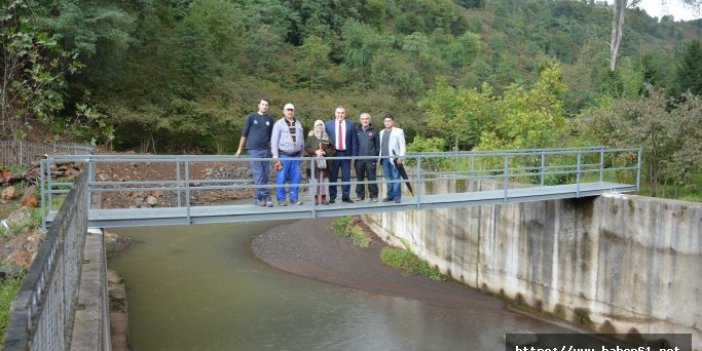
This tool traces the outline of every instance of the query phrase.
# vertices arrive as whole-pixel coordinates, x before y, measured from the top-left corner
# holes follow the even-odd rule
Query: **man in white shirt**
[[[394,127],[395,119],[393,115],[386,114],[383,121],[385,128],[380,133],[380,151],[381,163],[386,181],[388,181],[387,190],[387,196],[381,201],[386,202],[394,201],[396,203],[401,203],[401,181],[399,172],[396,165],[402,165],[406,150],[404,131],[400,128]]]

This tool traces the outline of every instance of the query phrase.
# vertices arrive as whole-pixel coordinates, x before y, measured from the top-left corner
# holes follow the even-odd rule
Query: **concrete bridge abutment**
[[[606,333],[692,333],[693,348],[702,349],[702,216],[702,204],[696,203],[628,195],[607,196],[513,204],[399,213],[382,213],[364,216],[364,221],[387,242],[395,246],[407,248],[451,277],[472,287],[503,296],[507,299],[588,329]]]

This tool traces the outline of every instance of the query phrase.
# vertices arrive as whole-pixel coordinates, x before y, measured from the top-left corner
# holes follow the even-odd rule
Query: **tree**
[[[578,118],[580,129],[585,130],[590,137],[600,143],[614,147],[628,147],[640,145],[643,150],[645,175],[652,196],[665,195],[661,186],[673,184],[677,187],[693,187],[692,176],[700,171],[699,166],[702,159],[702,101],[700,97],[688,94],[681,101],[666,97],[663,91],[651,88],[647,97],[637,97],[615,101],[611,106],[601,108],[581,114]]]
[[[29,128],[28,125],[32,120],[49,121],[53,113],[64,108],[63,92],[65,88],[65,78],[67,74],[75,73],[81,66],[76,59],[77,53],[63,50],[49,34],[38,30],[35,21],[26,2],[21,0],[15,0],[2,3],[0,21],[0,57],[2,61],[2,79],[0,87],[0,137],[8,138],[21,136]]]
[[[620,46],[623,38],[623,35],[626,7],[634,7],[639,4],[642,0],[613,0],[612,9],[611,31],[610,50],[610,71],[615,71],[617,66],[619,55]],[[678,0],[690,7],[702,7],[702,0]]]
[[[681,57],[678,65],[676,74],[680,92],[684,92],[688,91],[693,94],[700,96],[702,96],[702,42],[699,40],[693,40],[687,44]]]
[[[304,44],[297,48],[298,60],[297,58],[296,73],[300,86],[306,87],[311,90],[320,89],[324,87],[331,65],[329,58],[332,48],[319,37],[315,35],[311,35],[304,39]]]
[[[495,99],[492,95],[492,89],[488,84],[484,84],[480,92],[476,89],[455,88],[449,85],[444,78],[440,78],[433,89],[427,93],[426,97],[419,103],[429,118],[428,125],[430,130],[451,143],[454,150],[469,149],[480,142],[480,138],[483,131],[492,127],[496,118]]]
[[[500,99],[496,103],[497,115],[501,117],[490,127],[484,130],[477,148],[481,150],[541,148],[562,145],[567,132],[563,103],[561,99],[566,87],[563,83],[561,70],[556,62],[548,61],[540,73],[538,81],[529,89],[517,84],[510,85]]]

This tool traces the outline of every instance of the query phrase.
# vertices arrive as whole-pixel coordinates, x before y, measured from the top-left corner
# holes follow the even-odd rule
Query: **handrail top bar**
[[[260,158],[238,157],[231,155],[154,155],[132,154],[120,154],[64,155],[52,154],[41,160],[85,162],[91,160],[107,162],[132,162],[136,161],[159,162],[167,162],[179,160],[192,162],[211,161],[227,161],[270,160],[270,158]],[[411,152],[406,154],[404,158],[429,157],[447,157],[470,156],[480,156],[484,157],[495,156],[510,156],[539,155],[544,154],[548,155],[559,154],[575,154],[585,152],[589,153],[600,152],[632,152],[639,151],[641,147],[623,148],[607,148],[603,146],[595,147],[571,148],[539,149],[509,150],[483,151],[457,151],[435,152]],[[341,157],[334,157],[337,159],[361,159],[394,158],[394,156],[345,156]],[[309,159],[309,156],[295,157]]]

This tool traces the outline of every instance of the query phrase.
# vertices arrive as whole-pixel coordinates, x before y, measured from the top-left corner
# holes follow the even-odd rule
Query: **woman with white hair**
[[[333,156],[334,150],[328,135],[325,130],[324,122],[320,120],[316,120],[312,132],[311,130],[305,143],[305,151],[309,156],[316,157],[310,163],[310,169],[312,169],[312,163],[314,163],[314,174],[310,174],[314,179],[314,185],[310,187],[311,192],[313,196],[315,205],[320,204],[328,205],[329,187],[329,173],[330,165],[326,157]]]

